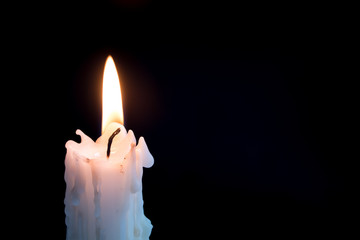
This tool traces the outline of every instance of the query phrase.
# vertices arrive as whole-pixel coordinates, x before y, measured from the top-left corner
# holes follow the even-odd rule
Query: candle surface
[[[142,189],[142,183],[143,167],[151,167],[155,162],[142,136],[136,146],[136,139],[132,130],[127,131],[121,123],[111,122],[103,127],[103,134],[95,142],[80,130],[75,131],[82,138],[80,143],[70,140],[66,143],[65,172],[66,190],[64,203],[65,207],[67,233],[66,240],[148,240],[152,229],[151,221],[144,215]],[[111,112],[110,115],[117,116]]]

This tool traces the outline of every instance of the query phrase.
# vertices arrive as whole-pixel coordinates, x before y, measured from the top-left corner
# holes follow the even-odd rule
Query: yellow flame
[[[124,120],[122,102],[121,91],[118,74],[116,68],[113,58],[109,55],[106,61],[104,70],[103,81],[103,87],[102,98],[103,102],[102,111],[102,132],[104,132],[106,126],[112,122],[117,122],[123,125],[124,124]]]

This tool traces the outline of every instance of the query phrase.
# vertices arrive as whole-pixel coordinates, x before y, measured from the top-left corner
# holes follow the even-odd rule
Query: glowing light
[[[109,55],[106,61],[104,71],[103,80],[102,103],[102,133],[105,130],[106,126],[112,122],[117,122],[123,125],[124,124],[124,120],[122,102],[121,91],[119,79],[115,64],[113,58]]]

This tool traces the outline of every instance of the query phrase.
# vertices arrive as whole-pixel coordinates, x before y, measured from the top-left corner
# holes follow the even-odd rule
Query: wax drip
[[[119,132],[120,134],[121,129],[119,128],[115,130],[113,134],[109,137],[107,149],[107,158],[109,158],[110,154],[111,146],[113,139]]]

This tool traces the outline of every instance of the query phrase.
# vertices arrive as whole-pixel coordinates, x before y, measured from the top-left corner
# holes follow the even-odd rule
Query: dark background
[[[80,129],[95,140],[101,133],[101,88],[104,63],[110,53],[114,58],[119,72],[124,104],[125,128],[133,130],[137,138],[143,135],[156,162],[152,168],[144,170],[143,187],[145,213],[154,225],[151,239],[249,239],[259,237],[283,237],[289,239],[312,236],[322,237],[341,236],[353,228],[348,220],[352,210],[352,198],[346,183],[351,160],[344,155],[345,109],[341,101],[346,94],[341,86],[341,54],[345,46],[338,38],[344,30],[338,20],[339,11],[322,6],[288,5],[232,5],[228,3],[172,2],[143,0],[131,1],[113,1],[98,2],[54,2],[44,5],[21,6],[19,26],[11,27],[10,43],[4,46],[10,51],[8,72],[12,73],[11,83],[14,101],[20,98],[19,109],[11,107],[11,113],[18,116],[9,130],[14,131],[11,142],[18,142],[21,135],[24,147],[13,150],[23,162],[16,166],[15,176],[21,176],[25,181],[16,187],[30,191],[16,196],[15,209],[21,209],[10,222],[14,226],[20,224],[26,226],[25,234],[47,239],[65,239],[66,230],[63,200],[65,193],[64,170],[65,144],[69,139],[80,141],[74,130]]]

